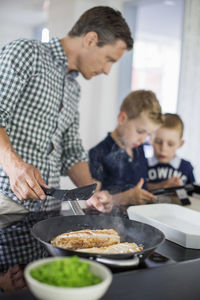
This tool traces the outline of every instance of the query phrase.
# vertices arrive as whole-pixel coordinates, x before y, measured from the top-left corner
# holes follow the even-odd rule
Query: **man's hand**
[[[18,160],[18,161],[12,164],[12,165],[7,171],[8,177],[9,175],[11,189],[20,200],[25,200],[29,199],[38,200],[43,200],[47,197],[41,188],[41,186],[48,188],[48,187],[44,182],[41,175],[40,171],[38,169],[31,165],[26,163],[22,160]]]
[[[152,202],[153,200],[157,198],[156,196],[149,192],[143,189],[142,188],[142,187],[144,183],[144,179],[142,178],[141,178],[135,187],[129,190],[129,199],[130,199],[128,204],[144,204]]]
[[[0,126],[0,164],[3,168],[5,172],[9,177],[10,181],[10,185],[12,190],[20,200],[29,200],[27,199],[40,200],[38,199],[44,200],[46,197],[40,186],[48,187],[44,182],[41,175],[40,171],[31,165],[24,162],[18,155],[14,150],[10,143],[9,138],[5,129]]]
[[[24,279],[24,274],[23,276],[24,271],[23,268],[18,265],[15,265],[15,266],[11,268],[5,273],[0,273],[0,288],[1,288],[5,291],[14,291],[24,289],[26,288],[26,283]]]
[[[86,202],[87,206],[89,207],[93,207],[99,211],[103,213],[107,213],[111,212],[113,205],[112,199],[112,195],[107,191],[97,191],[99,192],[95,192],[93,196],[89,199]]]

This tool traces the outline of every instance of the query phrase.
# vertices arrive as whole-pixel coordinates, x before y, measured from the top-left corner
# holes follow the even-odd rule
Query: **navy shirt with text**
[[[190,162],[180,158],[181,157],[175,156],[171,162],[169,163],[159,163],[155,157],[150,158],[146,161],[148,161],[148,181],[152,183],[157,183],[172,177],[179,177],[181,180],[183,184],[194,183],[195,181],[194,173],[193,172],[193,168]]]

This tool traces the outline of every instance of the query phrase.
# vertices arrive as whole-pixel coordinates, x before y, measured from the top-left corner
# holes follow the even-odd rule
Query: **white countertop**
[[[189,197],[190,201],[191,201],[191,205],[190,205],[184,206],[193,210],[199,211],[200,213],[200,195],[195,195],[195,197]]]

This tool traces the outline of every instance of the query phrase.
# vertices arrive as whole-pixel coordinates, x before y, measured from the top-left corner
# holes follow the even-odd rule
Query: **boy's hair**
[[[163,122],[162,127],[169,129],[175,129],[179,131],[180,132],[180,136],[181,138],[183,137],[184,125],[182,120],[178,114],[166,113],[163,116]]]
[[[97,46],[101,47],[107,44],[114,44],[118,39],[123,40],[126,44],[128,50],[132,49],[133,45],[133,41],[130,30],[125,20],[120,12],[110,7],[106,6],[98,6],[90,9],[83,13],[79,19],[72,28],[69,33],[69,36],[73,37],[80,36],[84,35],[92,31],[96,32],[98,36],[98,41]]]
[[[129,119],[134,119],[140,116],[142,112],[146,112],[150,120],[157,124],[161,124],[163,123],[163,119],[161,109],[161,107],[155,93],[149,90],[139,90],[131,92],[127,97],[126,97],[121,105],[120,110],[126,113]]]

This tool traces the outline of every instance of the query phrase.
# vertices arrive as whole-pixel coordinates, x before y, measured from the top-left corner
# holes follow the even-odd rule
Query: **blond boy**
[[[154,152],[154,156],[148,160],[148,174],[149,182],[147,185],[149,189],[165,188],[169,187],[182,185],[184,184],[193,183],[195,180],[193,172],[193,168],[190,162],[180,158],[176,153],[177,151],[184,143],[183,137],[184,125],[179,115],[175,114],[167,113],[164,116],[164,120],[163,124],[156,133],[153,143]]]
[[[89,151],[90,168],[93,178],[99,181],[103,190],[108,190],[113,196],[113,203],[118,205],[141,204],[150,202],[156,197],[144,189],[142,187],[147,176],[147,167],[142,145],[145,141],[147,137],[152,135],[160,126],[162,122],[161,108],[156,96],[152,91],[142,90],[138,90],[131,93],[123,100],[117,120],[117,127],[110,133],[108,133],[107,137],[97,145]]]

